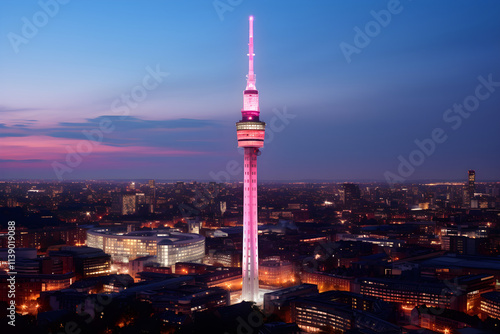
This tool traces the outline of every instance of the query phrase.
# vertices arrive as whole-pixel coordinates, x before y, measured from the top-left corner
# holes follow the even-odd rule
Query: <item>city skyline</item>
[[[253,14],[257,19],[259,61],[256,67],[260,79],[262,115],[270,126],[262,159],[260,181],[339,180],[369,180],[385,182],[387,171],[404,180],[449,180],[466,182],[467,169],[476,169],[477,182],[500,179],[498,115],[500,72],[495,64],[500,54],[499,4],[488,0],[480,7],[469,1],[430,3],[403,1],[310,4],[304,1],[291,1],[286,6],[255,1],[230,5],[225,2],[163,3],[142,4],[124,1],[119,8],[111,4],[43,1],[46,5],[9,1],[0,3],[2,61],[0,68],[4,78],[0,84],[0,179],[177,179],[240,182],[243,176],[242,155],[235,147],[232,116],[240,107],[239,95],[244,77],[246,44],[240,37],[245,34],[247,16]],[[400,157],[409,162],[411,169],[399,173]],[[454,104],[465,104],[469,109],[456,109]],[[299,151],[301,159],[291,159]]]
[[[327,326],[342,331],[370,327],[376,333],[400,333],[404,328],[416,333],[426,328],[439,333],[458,333],[463,326],[495,334],[500,323],[500,183],[475,183],[475,171],[469,171],[469,184],[417,184],[392,188],[375,184],[310,184],[262,185],[259,189],[259,287],[265,296],[255,305],[247,302],[242,287],[244,260],[243,185],[230,184],[106,182],[0,182],[1,260],[0,277],[2,293],[0,301],[9,315],[4,327],[16,326],[22,332],[53,332],[49,328],[81,328],[83,332],[136,332],[140,329],[155,333],[237,332],[240,322],[233,319],[251,319],[244,312],[245,305],[265,315],[258,321],[247,321],[254,334],[263,327],[292,327],[284,333],[295,334],[297,326],[306,332],[318,332]],[[99,301],[98,317],[87,318],[81,310],[94,301]],[[44,320],[58,310],[62,315]],[[230,318],[222,315],[229,311]]]

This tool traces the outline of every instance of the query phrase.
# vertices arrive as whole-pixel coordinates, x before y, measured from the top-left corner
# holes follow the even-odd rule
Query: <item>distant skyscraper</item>
[[[468,186],[469,194],[472,198],[474,196],[475,190],[475,171],[473,170],[469,170],[468,173],[468,179],[469,183]]]
[[[150,208],[150,213],[154,213],[156,209],[156,191],[155,180],[149,180],[148,184],[149,188],[149,192]]]
[[[342,199],[344,206],[350,208],[354,205],[358,203],[360,199],[360,190],[358,185],[357,184],[349,183],[344,183],[342,187]]]
[[[237,131],[238,147],[244,147],[244,198],[243,221],[243,251],[242,270],[243,274],[242,291],[242,300],[258,302],[259,281],[258,274],[258,230],[257,197],[257,157],[260,153],[259,148],[263,147],[264,143],[265,129],[265,123],[259,120],[260,111],[259,107],[258,92],[255,85],[256,79],[254,72],[253,61],[253,16],[249,16],[249,69],[246,88],[244,92],[244,100],[242,112],[242,120],[236,123]]]
[[[224,215],[227,209],[227,205],[226,201],[222,201],[219,203],[221,216],[225,216]]]
[[[136,193],[118,193],[113,197],[112,208],[111,212],[123,215],[135,214],[136,210],[137,203],[136,200]]]
[[[463,197],[464,195],[463,203],[464,201],[464,206],[467,208],[471,208],[471,202],[474,196],[475,190],[475,170],[469,170],[468,173],[468,183],[464,188]]]

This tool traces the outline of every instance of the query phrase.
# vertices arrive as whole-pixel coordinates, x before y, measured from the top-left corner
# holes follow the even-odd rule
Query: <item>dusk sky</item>
[[[227,181],[222,175],[231,175],[230,181],[242,181],[242,173],[232,172],[242,166],[243,157],[237,148],[235,123],[240,119],[247,70],[248,16],[255,15],[255,69],[260,98],[261,120],[268,123],[266,143],[259,161],[259,180],[335,180],[339,181],[386,180],[387,172],[404,180],[466,180],[468,169],[476,169],[477,181],[500,180],[500,1],[447,0],[315,1],[222,0],[218,1],[109,1],[47,0],[35,1],[1,0],[0,9],[0,179],[99,179],[110,178]],[[397,171],[402,157],[411,170]],[[428,144],[421,149],[414,141]]]

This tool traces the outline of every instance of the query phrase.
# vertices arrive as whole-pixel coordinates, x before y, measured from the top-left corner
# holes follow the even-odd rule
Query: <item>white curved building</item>
[[[126,231],[109,228],[95,228],[87,231],[87,246],[102,249],[105,253],[109,254],[114,262],[126,263],[139,257],[151,255],[156,256],[161,266],[169,266],[173,265],[177,262],[201,262],[205,254],[205,238],[198,234],[175,232],[164,230],[140,231],[126,232]]]
[[[165,238],[158,242],[157,249],[157,258],[159,263],[163,266],[170,266],[174,265],[178,262],[201,262],[205,254],[205,240],[203,236],[196,234],[187,234],[182,234],[174,235],[171,237]],[[192,238],[193,235],[199,238]]]

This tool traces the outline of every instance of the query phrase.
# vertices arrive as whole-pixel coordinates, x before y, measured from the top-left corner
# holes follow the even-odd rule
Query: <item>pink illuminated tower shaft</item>
[[[244,150],[244,205],[243,258],[243,273],[242,300],[257,302],[259,285],[258,264],[258,226],[257,203],[257,159],[256,150],[251,147],[245,147]]]
[[[242,287],[242,300],[258,302],[259,283],[258,272],[258,224],[257,201],[257,157],[260,153],[259,148],[263,147],[265,131],[265,123],[259,120],[260,113],[259,109],[258,92],[255,85],[256,80],[253,65],[253,19],[252,15],[249,19],[249,72],[247,78],[247,84],[244,94],[244,100],[242,112],[242,120],[236,123],[237,129],[238,147],[244,147],[244,196],[243,219],[243,250],[242,273],[243,278]]]

